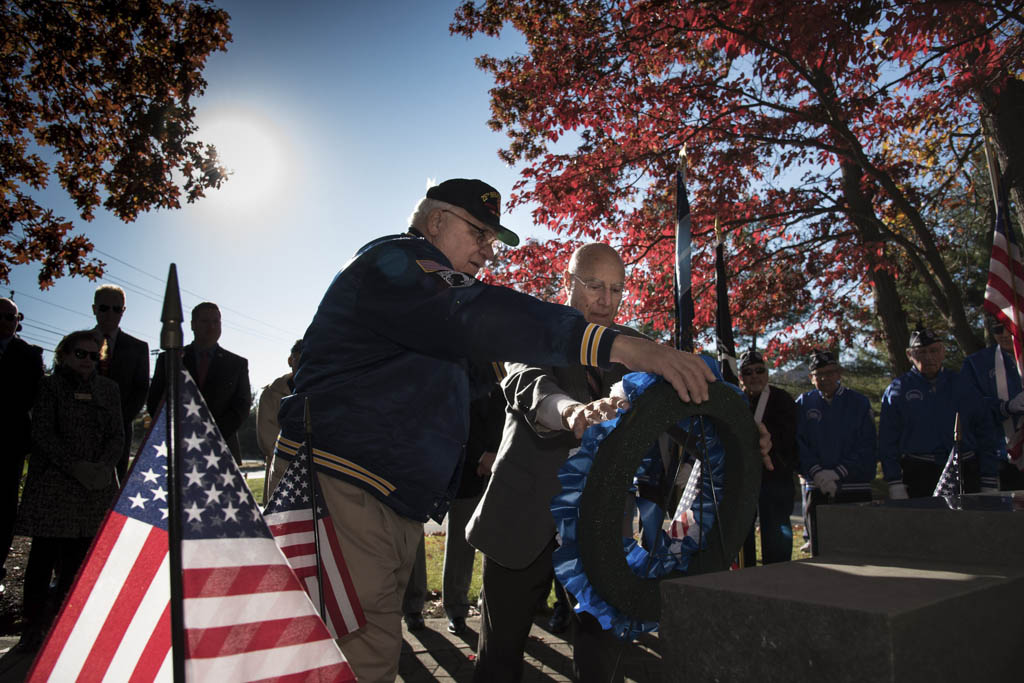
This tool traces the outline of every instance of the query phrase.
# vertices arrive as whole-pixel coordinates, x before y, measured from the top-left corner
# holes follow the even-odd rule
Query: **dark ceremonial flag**
[[[724,243],[716,224],[716,245],[715,249],[716,287],[716,341],[718,355],[724,379],[733,384],[738,383],[735,347],[729,302],[727,276],[724,253]]]
[[[675,274],[674,285],[676,309],[675,344],[677,349],[693,351],[693,330],[694,308],[692,293],[692,272],[691,268],[692,242],[690,209],[687,195],[685,177],[685,152],[681,150],[676,175],[676,224],[675,259]]]

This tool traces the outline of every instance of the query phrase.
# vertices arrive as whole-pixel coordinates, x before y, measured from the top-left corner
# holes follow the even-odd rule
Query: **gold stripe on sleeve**
[[[587,365],[589,342],[590,338],[594,331],[597,325],[593,323],[589,323],[585,329],[582,339],[580,353],[580,365]]]
[[[598,356],[598,350],[600,345],[600,341],[604,333],[607,328],[598,325],[595,333],[592,338],[590,346],[590,359],[589,366],[597,367],[599,363]]]

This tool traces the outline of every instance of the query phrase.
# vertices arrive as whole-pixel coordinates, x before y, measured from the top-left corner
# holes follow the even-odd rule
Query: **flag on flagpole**
[[[989,272],[983,308],[1000,321],[1013,336],[1014,354],[1019,375],[1024,377],[1024,341],[1022,337],[1023,318],[1021,308],[1024,303],[1021,299],[1024,288],[1024,258],[1013,231],[1007,220],[1008,195],[1003,189],[998,200]],[[1011,460],[1019,469],[1024,469],[1024,429],[1017,429],[1015,433],[1007,438],[1007,448]]]
[[[313,533],[313,512],[309,481],[308,458],[304,447],[298,450],[264,510],[264,516],[277,544],[300,580],[314,605],[320,604],[316,565],[316,545]],[[325,620],[332,636],[339,638],[365,625],[365,619],[338,542],[330,516],[321,494],[317,490],[318,525],[321,551],[320,566],[326,589],[324,594]]]
[[[701,461],[694,459],[692,465],[684,464],[680,468],[690,467],[689,473],[682,472],[688,479],[670,523],[668,534],[671,538],[681,539],[687,536],[694,536],[693,531],[697,529],[693,512],[691,508],[700,489]]]
[[[189,682],[282,681],[355,681],[353,673],[277,545],[191,377],[183,371],[180,385],[182,453],[182,548],[185,636],[185,677]],[[168,454],[166,412],[162,409],[116,502],[104,522],[64,606],[29,674],[28,681],[116,680],[135,681],[168,681],[172,679],[168,520],[166,463]]]
[[[932,495],[934,497],[956,495],[961,494],[960,475],[960,466],[958,449],[954,446],[951,451],[938,481]]]
[[[691,264],[692,242],[690,210],[685,181],[685,155],[681,151],[676,176],[676,215],[675,272],[674,284],[676,308],[675,343],[676,348],[687,351],[693,351],[693,330],[694,308],[692,293],[692,277]]]

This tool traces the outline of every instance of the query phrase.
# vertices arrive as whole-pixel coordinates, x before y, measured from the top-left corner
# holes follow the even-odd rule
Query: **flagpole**
[[[179,382],[182,370],[181,350],[183,346],[182,321],[183,317],[175,263],[170,264],[161,318],[162,326],[160,344],[164,352],[165,364],[165,402],[167,433],[168,531],[170,575],[170,601],[172,664],[173,680],[177,683],[185,683],[185,650],[183,604],[183,572],[181,548],[181,495],[179,457],[180,427],[179,417],[180,389]]]
[[[723,376],[726,381],[733,384],[738,384],[738,378],[736,374],[736,359],[735,344],[728,298],[728,279],[725,265],[724,248],[724,240],[716,218],[714,223],[715,237],[716,300],[716,343]]]
[[[675,278],[676,309],[675,344],[677,349],[693,352],[693,329],[694,307],[692,295],[692,232],[690,210],[686,188],[686,159],[685,146],[679,150],[676,173],[676,251]]]
[[[960,455],[962,434],[961,429],[961,423],[960,412],[955,413],[954,430],[954,452],[953,456],[956,460],[957,468],[956,472],[957,482],[956,481],[958,495],[964,495],[964,487],[962,465],[959,461]]]
[[[322,572],[322,561],[319,524],[317,477],[315,473],[313,455],[312,425],[309,396],[304,397],[304,421],[307,453],[308,457],[308,473],[311,496],[311,503],[314,537],[314,543],[316,566],[316,573],[319,601],[318,607],[321,619],[326,623],[327,619],[325,608],[324,586]]]

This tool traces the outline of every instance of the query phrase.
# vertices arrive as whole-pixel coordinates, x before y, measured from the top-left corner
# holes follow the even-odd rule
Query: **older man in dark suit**
[[[216,304],[204,301],[192,308],[191,325],[195,340],[183,349],[183,364],[194,379],[224,439],[228,445],[237,464],[241,464],[241,451],[237,432],[249,413],[252,400],[246,359],[222,348],[217,343],[221,335],[221,314]],[[147,403],[148,412],[154,416],[164,395],[165,385],[165,354],[161,353],[157,361]]]
[[[614,416],[621,400],[609,396],[610,389],[628,370],[618,363],[605,371],[581,366],[546,368],[508,362],[501,387],[509,406],[501,443],[489,485],[466,529],[467,540],[483,553],[483,614],[474,681],[518,681],[521,677],[523,655],[535,608],[549,588],[552,571],[552,554],[555,548],[555,528],[549,501],[561,488],[556,474],[588,424]],[[594,243],[581,246],[573,255],[562,282],[569,304],[584,314],[587,321],[609,327],[622,334],[637,336],[636,332],[613,323],[623,296],[625,271],[619,254],[609,245]],[[596,619],[586,613],[576,616],[574,667],[582,680],[615,680],[614,660],[621,646],[604,636]]]
[[[6,574],[5,563],[11,545],[18,504],[18,493],[26,455],[30,447],[31,435],[30,410],[34,402],[39,380],[43,373],[42,349],[26,342],[16,335],[23,317],[15,303],[8,298],[0,298],[0,391],[0,432],[3,436],[0,447],[0,585]]]
[[[113,380],[118,384],[125,435],[122,456],[116,467],[119,482],[123,482],[128,468],[133,432],[133,421],[145,403],[149,384],[149,348],[147,343],[132,336],[120,329],[119,325],[125,310],[126,297],[123,289],[115,285],[105,284],[96,289],[94,296],[93,311],[98,325],[93,329],[101,352],[101,358],[97,368],[98,373]]]

